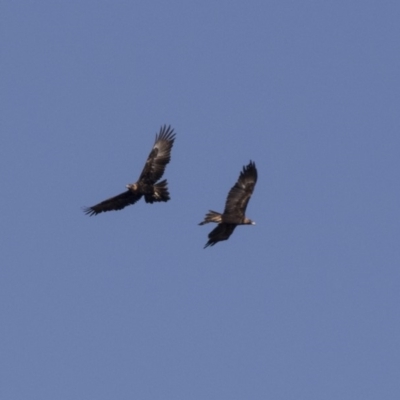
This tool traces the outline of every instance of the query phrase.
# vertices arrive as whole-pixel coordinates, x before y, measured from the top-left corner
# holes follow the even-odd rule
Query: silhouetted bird
[[[170,162],[171,156],[171,151],[175,138],[174,130],[169,126],[164,125],[156,136],[155,142],[140,176],[136,183],[126,185],[127,191],[116,196],[101,202],[91,207],[84,207],[84,212],[90,216],[100,214],[98,213],[114,210],[120,210],[127,206],[136,203],[143,195],[146,203],[161,202],[167,202],[170,198],[167,185],[167,180],[156,183],[163,176],[166,166]]]
[[[247,205],[252,194],[257,180],[257,170],[254,162],[251,161],[241,172],[238,180],[229,192],[223,214],[210,210],[206,215],[203,222],[198,225],[203,225],[210,222],[214,222],[219,225],[208,235],[209,239],[204,248],[211,246],[220,241],[227,240],[233,232],[237,225],[253,225],[256,223],[246,217],[245,213]]]

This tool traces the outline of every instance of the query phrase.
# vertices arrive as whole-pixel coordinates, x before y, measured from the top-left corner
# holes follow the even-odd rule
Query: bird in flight
[[[128,190],[114,197],[108,199],[90,207],[84,207],[82,211],[91,216],[103,212],[122,209],[129,205],[136,203],[143,195],[146,203],[161,202],[167,202],[170,198],[166,179],[157,183],[163,175],[167,164],[171,161],[171,150],[173,146],[175,138],[174,130],[169,126],[164,125],[156,136],[155,142],[144,167],[137,182],[125,186]]]
[[[243,168],[237,181],[228,194],[223,214],[210,210],[206,215],[203,221],[198,225],[203,225],[210,222],[213,222],[218,224],[216,228],[209,233],[208,237],[208,241],[204,247],[212,246],[220,241],[226,240],[231,236],[237,225],[255,225],[255,222],[254,222],[245,216],[245,211],[257,181],[257,170],[254,162],[250,161],[248,165]]]

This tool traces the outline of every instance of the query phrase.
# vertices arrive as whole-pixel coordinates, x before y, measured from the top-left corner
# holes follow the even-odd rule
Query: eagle
[[[214,222],[218,224],[216,228],[209,233],[208,238],[209,239],[204,248],[215,245],[219,241],[227,240],[231,236],[237,225],[255,225],[255,222],[245,216],[245,211],[257,181],[257,170],[254,162],[250,161],[248,165],[244,166],[237,181],[228,194],[223,214],[210,210],[206,215],[203,221],[198,225],[203,225],[210,222]]]
[[[122,209],[129,205],[136,203],[143,195],[146,203],[163,202],[170,200],[170,195],[168,191],[167,180],[165,179],[157,183],[163,175],[167,164],[171,161],[171,150],[173,146],[175,138],[174,130],[169,126],[163,125],[156,136],[154,144],[143,169],[137,182],[125,185],[128,190],[114,197],[112,197],[93,206],[83,208],[85,214],[92,216],[103,212]]]

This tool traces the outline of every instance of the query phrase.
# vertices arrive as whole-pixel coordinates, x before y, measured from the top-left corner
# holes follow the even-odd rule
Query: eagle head
[[[126,188],[132,191],[136,191],[138,187],[139,186],[135,183],[133,184],[128,184],[127,183]]]

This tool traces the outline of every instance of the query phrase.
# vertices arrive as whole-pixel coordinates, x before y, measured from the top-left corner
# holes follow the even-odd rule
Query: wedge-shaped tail
[[[168,185],[167,180],[164,180],[154,185],[154,190],[153,194],[150,195],[146,194],[145,196],[145,200],[147,203],[160,202],[166,202],[170,199],[170,195],[168,189]]]
[[[222,222],[222,214],[219,213],[211,210],[209,210],[204,219],[205,220],[198,224],[201,225],[203,225],[207,223],[213,222],[218,224]]]

